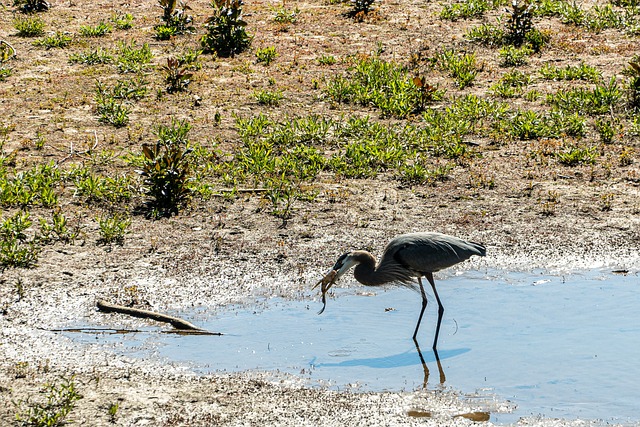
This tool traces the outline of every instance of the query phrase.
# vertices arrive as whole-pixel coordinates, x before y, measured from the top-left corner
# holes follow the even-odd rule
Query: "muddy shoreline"
[[[453,415],[481,411],[508,410],[506,401],[471,405],[454,390],[441,391],[433,384],[431,390],[399,393],[351,393],[307,387],[294,377],[275,380],[266,373],[196,375],[188,366],[151,359],[145,360],[114,354],[107,349],[79,346],[52,330],[85,320],[112,328],[135,328],[146,322],[138,319],[98,313],[94,303],[101,298],[161,311],[177,311],[196,306],[213,307],[240,303],[249,305],[258,298],[274,295],[320,302],[310,288],[343,250],[385,240],[398,230],[382,227],[370,227],[350,233],[335,225],[320,229],[295,221],[282,230],[272,221],[269,229],[257,227],[211,229],[199,224],[197,215],[192,215],[190,233],[184,233],[184,218],[158,221],[153,230],[156,236],[175,235],[180,229],[184,240],[175,244],[168,239],[143,251],[144,241],[150,242],[143,222],[123,246],[99,249],[92,245],[61,245],[45,255],[37,269],[4,271],[2,283],[2,313],[0,393],[2,425],[12,425],[17,408],[13,402],[43,400],[42,385],[73,376],[82,397],[68,417],[80,425],[131,425],[235,425],[266,421],[274,425],[424,425],[466,425],[471,421]],[[456,233],[486,243],[489,256],[460,264],[460,269],[540,270],[559,273],[590,268],[640,270],[636,237],[629,227],[620,232],[575,237],[565,234],[565,247],[552,247],[542,239],[544,233],[531,233],[515,240],[510,232],[488,228]],[[583,425],[584,420],[522,419],[521,425]],[[315,217],[316,224],[335,222],[336,214]],[[430,412],[431,418],[408,417],[408,411]],[[113,420],[107,414],[108,406],[118,403],[118,412]],[[355,286],[353,278],[344,278],[340,286]],[[224,234],[224,246],[210,236]],[[15,288],[18,281],[22,282],[22,294]],[[286,245],[277,242],[288,239]]]

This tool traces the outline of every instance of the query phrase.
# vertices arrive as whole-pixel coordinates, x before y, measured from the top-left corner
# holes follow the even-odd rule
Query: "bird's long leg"
[[[434,280],[432,272],[425,273],[425,275],[429,282],[433,290],[436,300],[438,304],[438,318],[435,335],[433,345],[433,350],[436,350],[439,333],[442,319],[444,311],[444,308],[441,302],[436,289]]]
[[[446,382],[446,377],[443,369],[442,366],[439,355],[436,349],[434,348],[433,350],[436,360],[439,372],[439,376],[440,384],[442,385]]]
[[[427,306],[427,298],[420,277],[418,277],[418,281],[422,298],[422,306],[418,321],[414,332],[413,337],[413,338],[415,342],[416,338],[421,321],[425,310]]]
[[[429,375],[429,370],[423,356],[419,346],[418,341],[414,338],[413,340],[420,359],[422,364],[424,374],[423,383],[423,388],[427,390],[427,386]]]

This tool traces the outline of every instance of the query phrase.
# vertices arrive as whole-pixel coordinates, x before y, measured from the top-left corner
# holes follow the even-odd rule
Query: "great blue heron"
[[[354,267],[354,277],[362,284],[368,286],[377,286],[395,282],[411,286],[416,278],[422,298],[422,307],[413,336],[417,344],[416,336],[427,304],[427,298],[423,287],[421,277],[426,277],[432,287],[438,306],[438,320],[432,349],[436,350],[437,342],[444,309],[437,292],[434,281],[433,273],[452,266],[468,259],[473,255],[486,256],[486,246],[440,233],[424,232],[418,232],[398,236],[389,242],[384,251],[380,261],[376,265],[376,260],[372,254],[363,250],[348,252],[340,256],[330,272],[315,285],[322,285],[322,300],[324,305],[319,314],[323,312],[326,306],[326,293],[329,289],[345,272]]]

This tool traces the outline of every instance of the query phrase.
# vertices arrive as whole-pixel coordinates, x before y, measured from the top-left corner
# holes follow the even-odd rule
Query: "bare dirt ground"
[[[72,376],[82,397],[67,417],[79,425],[425,425],[466,425],[472,421],[454,415],[476,411],[498,411],[500,403],[472,406],[453,391],[424,391],[396,393],[353,393],[307,388],[293,377],[275,381],[260,373],[198,376],[185,367],[151,359],[142,361],[96,349],[81,348],[51,330],[86,319],[112,327],[134,327],[142,321],[97,313],[95,302],[101,298],[160,311],[179,311],[195,306],[215,307],[233,303],[250,304],[258,296],[275,295],[298,299],[315,297],[310,288],[344,250],[367,247],[377,254],[392,236],[409,231],[438,231],[481,242],[488,247],[488,257],[466,263],[460,268],[541,269],[554,272],[592,268],[640,270],[640,144],[636,136],[624,136],[602,148],[597,164],[565,167],[554,161],[538,162],[529,153],[544,148],[545,141],[520,141],[499,145],[478,139],[480,155],[454,167],[447,180],[434,186],[403,186],[389,173],[366,181],[321,175],[314,183],[320,194],[314,202],[296,201],[293,217],[284,223],[267,212],[259,195],[248,193],[231,200],[216,198],[196,201],[177,216],[152,221],[136,215],[123,245],[99,245],[95,217],[100,208],[69,199],[62,206],[84,230],[75,244],[46,245],[33,269],[7,268],[0,273],[0,425],[13,425],[16,412],[29,401],[43,401],[42,385]],[[160,10],[153,1],[118,4],[118,10],[134,14],[134,30],[114,32],[99,40],[82,40],[68,48],[47,50],[30,45],[32,40],[15,36],[11,2],[6,0],[0,13],[0,39],[9,40],[19,54],[12,63],[13,75],[0,84],[1,124],[14,126],[4,140],[2,152],[14,154],[19,170],[50,160],[86,161],[81,152],[97,138],[100,147],[124,153],[153,138],[152,127],[173,117],[192,120],[191,140],[216,139],[220,149],[232,152],[238,139],[232,114],[250,115],[259,112],[281,117],[312,112],[336,117],[350,113],[377,115],[376,111],[329,103],[314,87],[313,81],[344,70],[344,63],[321,67],[316,60],[323,53],[342,58],[355,53],[368,54],[381,45],[386,59],[406,62],[412,52],[443,46],[474,49],[486,63],[478,83],[466,92],[483,94],[502,72],[490,50],[468,44],[461,38],[468,21],[448,22],[437,19],[441,4],[389,0],[378,4],[377,17],[358,24],[342,14],[348,6],[320,1],[294,2],[285,6],[299,9],[299,20],[285,30],[271,19],[277,3],[250,1],[244,8],[249,31],[255,35],[251,51],[231,59],[205,59],[187,93],[174,94],[164,103],[152,95],[135,104],[130,125],[119,130],[98,123],[93,108],[94,77],[110,77],[110,71],[67,64],[69,53],[93,46],[134,39],[150,44],[158,66],[175,50],[197,45],[198,35],[182,36],[165,43],[152,38]],[[586,62],[600,68],[606,78],[617,75],[638,50],[638,40],[610,29],[596,34],[546,18],[537,25],[554,33],[550,47],[532,58],[528,71],[550,62],[560,65]],[[51,29],[76,32],[82,26],[108,19],[115,8],[112,1],[85,2],[54,1],[52,10],[40,15]],[[250,93],[267,85],[273,77],[284,90],[285,100],[277,110],[257,105]],[[268,68],[255,63],[254,49],[276,45],[280,57]],[[191,12],[199,26],[209,13],[207,1],[191,1]],[[585,425],[585,421],[525,419],[521,425]],[[455,93],[454,83],[435,71],[432,80]],[[47,136],[44,150],[35,150],[30,145],[37,133]],[[94,168],[116,174],[127,167],[117,163]],[[618,157],[624,149],[631,148],[632,163],[619,164]],[[161,76],[150,73],[151,87],[163,90]],[[430,412],[430,417],[409,417],[408,411]],[[478,22],[495,22],[495,10]],[[118,403],[117,415],[110,417],[107,408]],[[551,194],[554,200],[552,212],[544,211]],[[214,114],[221,113],[221,125],[212,125]],[[479,185],[483,179],[493,180],[496,186]],[[539,82],[540,91],[553,83]],[[196,107],[193,94],[203,100]],[[17,211],[3,208],[3,216]]]

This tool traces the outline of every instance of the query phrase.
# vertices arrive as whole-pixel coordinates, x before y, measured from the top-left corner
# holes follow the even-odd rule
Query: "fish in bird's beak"
[[[327,292],[335,282],[337,278],[337,270],[331,270],[319,281],[314,285],[313,290],[321,284],[322,297],[323,307],[317,314],[322,314],[326,307],[326,294]]]
[[[321,285],[323,308],[317,314],[322,314],[326,307],[326,293],[345,272],[354,265],[349,257],[350,253],[344,253],[337,261],[333,268],[319,281],[314,285],[313,289]]]

